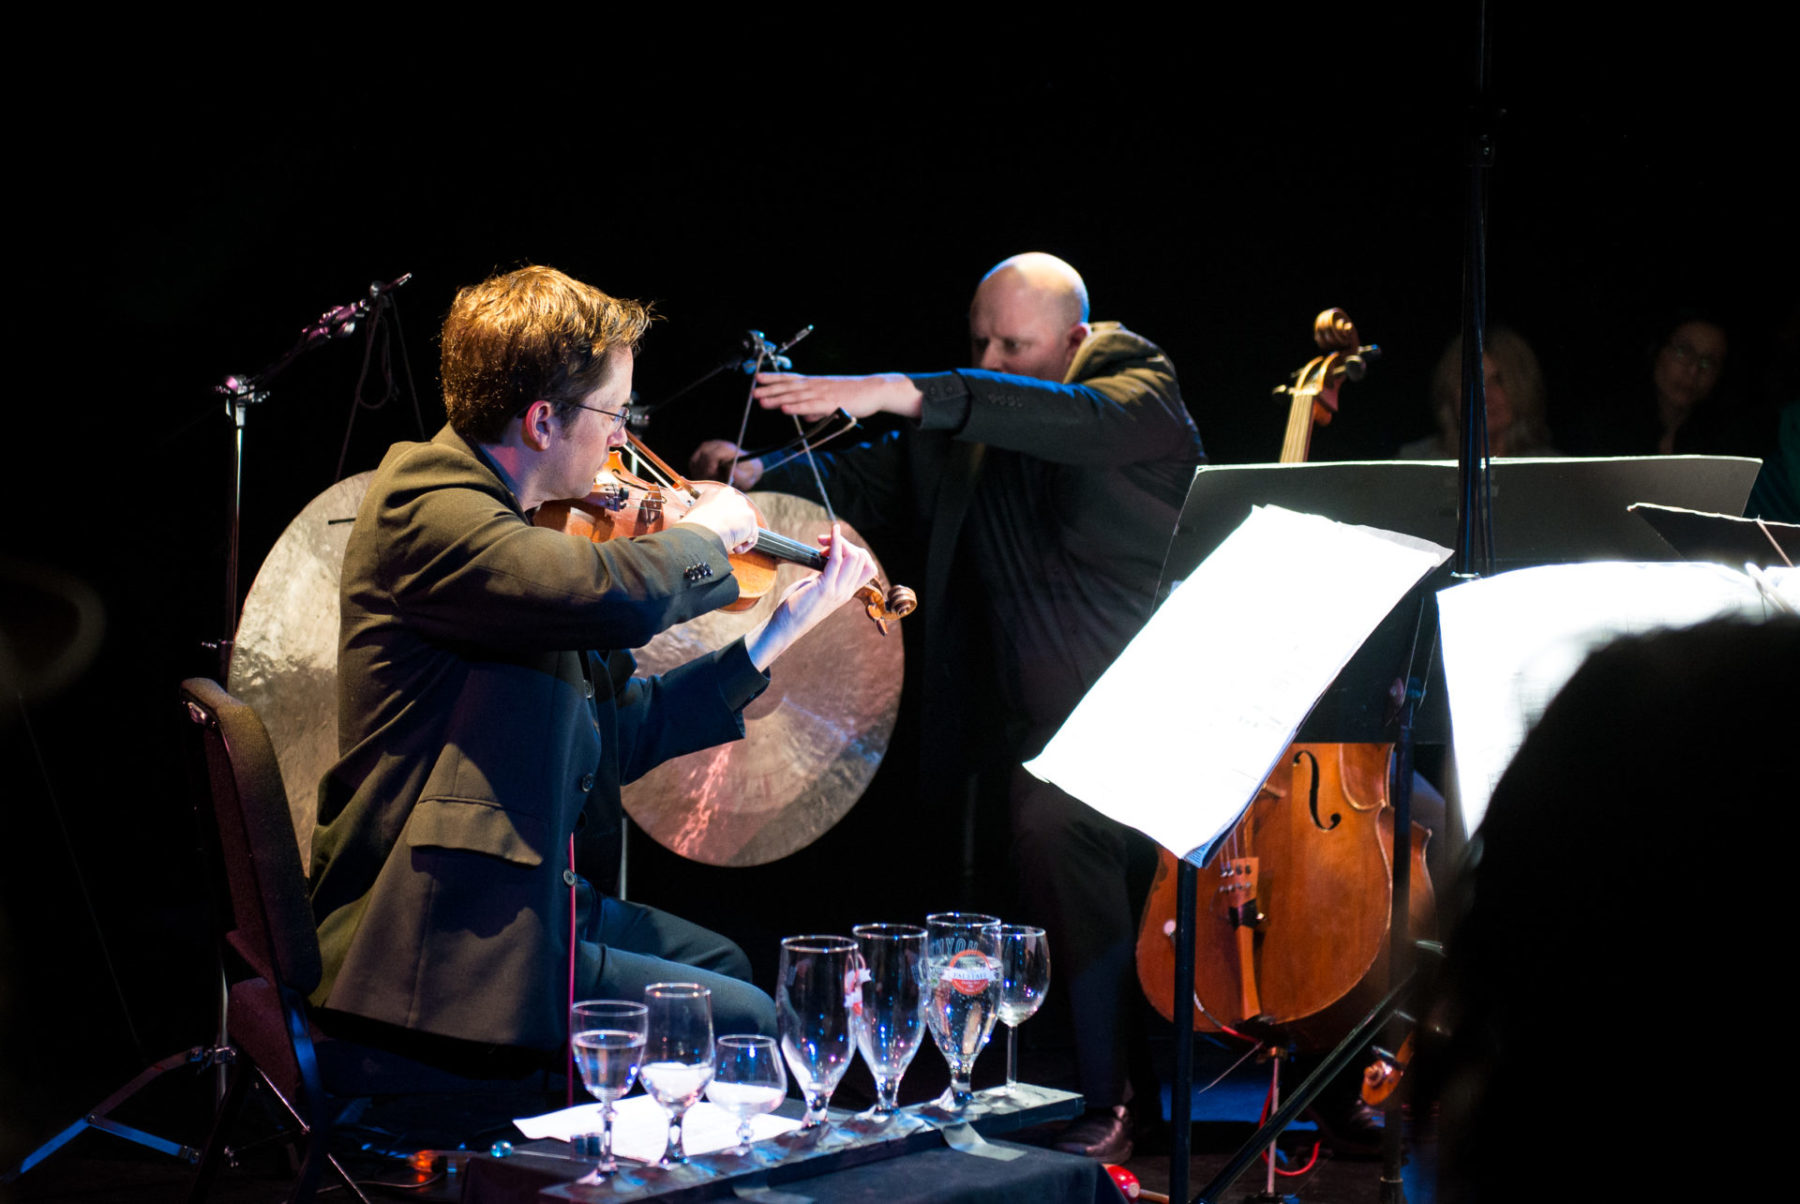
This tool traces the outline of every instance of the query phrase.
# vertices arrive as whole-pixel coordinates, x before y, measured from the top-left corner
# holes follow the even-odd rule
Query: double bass
[[[1393,823],[1387,795],[1392,744],[1296,744],[1289,746],[1235,827],[1197,874],[1194,1028],[1302,1048],[1322,1048],[1336,1041],[1366,1012],[1385,984],[1392,902]],[[1363,344],[1345,312],[1330,308],[1315,319],[1314,339],[1321,352],[1275,392],[1291,401],[1281,463],[1305,462],[1314,424],[1326,425],[1337,412],[1342,381],[1357,380],[1380,349]],[[1163,849],[1140,926],[1136,953],[1140,983],[1152,1004],[1165,1018],[1173,1019],[1177,858]],[[1435,903],[1423,860],[1427,829],[1413,824],[1410,923],[1415,937],[1429,936],[1435,921]]]

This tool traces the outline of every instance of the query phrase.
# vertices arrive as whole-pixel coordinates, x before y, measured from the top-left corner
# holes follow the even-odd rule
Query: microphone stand
[[[258,375],[229,375],[214,391],[225,399],[226,414],[233,421],[227,505],[227,540],[222,636],[216,641],[206,641],[203,646],[217,653],[217,681],[227,682],[238,610],[238,583],[241,523],[243,446],[249,408],[270,398],[268,384],[303,354],[330,341],[351,335],[360,323],[393,304],[388,294],[412,278],[409,272],[391,281],[371,283],[366,297],[328,311],[302,330],[292,347]],[[106,1132],[192,1164],[199,1163],[199,1149],[147,1133],[113,1119],[112,1113],[147,1085],[184,1064],[217,1071],[217,1095],[222,1099],[227,1088],[228,1068],[235,1058],[226,1029],[228,998],[225,970],[221,956],[216,962],[219,987],[218,1021],[215,1041],[171,1055],[151,1065],[1,1175],[0,1183],[11,1183],[90,1127]]]
[[[222,634],[218,641],[207,641],[204,646],[217,653],[217,681],[227,683],[237,619],[242,493],[242,465],[245,431],[249,407],[269,400],[269,384],[302,355],[330,341],[351,335],[363,320],[373,315],[378,322],[380,312],[392,304],[388,294],[412,279],[410,271],[385,284],[373,281],[366,297],[323,313],[317,321],[305,327],[289,350],[257,375],[229,375],[213,390],[225,399],[225,410],[233,425],[230,454],[227,506],[227,537]]]
[[[1491,57],[1486,0],[1476,0],[1474,86],[1465,151],[1467,168],[1462,310],[1462,380],[1458,456],[1458,522],[1452,560],[1452,579],[1464,582],[1495,572],[1492,500],[1492,479],[1485,393],[1485,335],[1487,324],[1486,232],[1490,174],[1495,158],[1495,127],[1499,113],[1488,94]],[[1420,691],[1419,678],[1409,678],[1402,714],[1394,796],[1394,850],[1390,982],[1405,983],[1413,979],[1415,950],[1407,932],[1410,910],[1412,724]],[[1403,1182],[1405,1114],[1401,1091],[1394,1091],[1385,1104],[1381,1204],[1406,1204]],[[1401,1013],[1391,1019],[1387,1038],[1396,1051],[1415,1021]],[[1434,613],[1427,625],[1431,652],[1436,653],[1437,629]]]
[[[815,327],[809,324],[784,343],[777,347],[769,342],[763,332],[756,330],[747,331],[740,347],[750,355],[732,354],[696,378],[659,401],[642,408],[651,413],[674,402],[697,388],[722,372],[737,371],[752,375],[766,365],[783,371],[791,370],[792,362],[781,354],[814,331]]]

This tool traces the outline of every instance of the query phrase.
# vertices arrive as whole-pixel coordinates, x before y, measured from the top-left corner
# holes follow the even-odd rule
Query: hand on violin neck
[[[742,450],[734,443],[724,440],[708,440],[695,449],[689,460],[689,471],[695,479],[724,481],[729,472],[729,484],[738,490],[748,491],[754,488],[763,474],[763,465],[760,459],[739,459]]]
[[[741,493],[715,482],[700,482],[695,487],[702,496],[683,516],[682,521],[701,525],[719,537],[728,553],[739,553],[749,550],[756,542],[758,525],[754,511]]]
[[[757,373],[751,395],[766,409],[776,409],[805,418],[823,417],[841,409],[859,420],[884,412],[916,420],[922,412],[922,394],[907,376],[896,373],[862,376],[814,376],[786,373]]]
[[[791,645],[853,596],[857,590],[875,575],[875,561],[867,550],[842,537],[835,523],[831,532],[818,538],[826,553],[826,565],[818,575],[805,577],[788,590],[767,620],[746,637],[747,649],[755,666],[765,671]]]

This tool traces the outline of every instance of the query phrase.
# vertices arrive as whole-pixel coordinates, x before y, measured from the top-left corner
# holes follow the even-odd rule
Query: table
[[[928,1104],[905,1108],[886,1124],[858,1121],[850,1113],[835,1111],[824,1130],[793,1132],[755,1146],[747,1157],[724,1153],[696,1156],[686,1165],[669,1169],[622,1164],[621,1172],[600,1184],[575,1184],[584,1167],[567,1159],[568,1147],[560,1141],[526,1142],[505,1160],[480,1155],[468,1161],[463,1200],[468,1204],[593,1204],[627,1200],[688,1201],[745,1198],[768,1204],[789,1204],[805,1200],[866,1200],[874,1204],[921,1204],[958,1201],[1015,1201],[1019,1204],[1116,1204],[1121,1198],[1098,1162],[1053,1151],[988,1140],[1002,1134],[1079,1115],[1081,1096],[1020,1083],[1012,1100],[987,1091],[976,1094],[981,1114],[962,1122]]]

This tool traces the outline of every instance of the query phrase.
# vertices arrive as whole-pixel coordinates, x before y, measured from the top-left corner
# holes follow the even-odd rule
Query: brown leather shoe
[[[1322,1099],[1305,1113],[1317,1126],[1322,1140],[1339,1156],[1350,1158],[1371,1158],[1379,1156],[1383,1151],[1384,1115],[1358,1098],[1353,1098],[1347,1102],[1337,1101],[1330,1103]]]
[[[1055,1149],[1108,1163],[1123,1163],[1131,1157],[1133,1150],[1133,1120],[1126,1106],[1118,1105],[1106,1108],[1091,1108],[1065,1128],[1054,1144]]]

